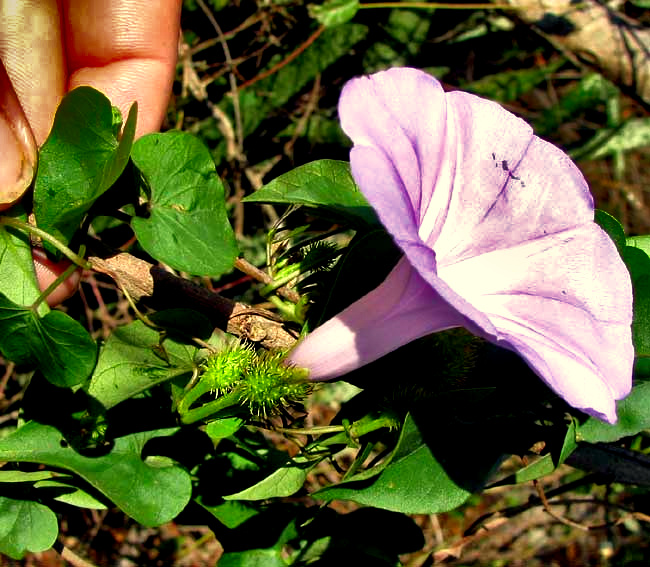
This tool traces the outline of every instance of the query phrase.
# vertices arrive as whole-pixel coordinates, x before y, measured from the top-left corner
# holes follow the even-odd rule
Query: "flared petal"
[[[535,239],[510,248],[489,252],[439,270],[438,276],[488,317],[498,332],[493,341],[518,352],[550,387],[570,404],[602,419],[613,422],[616,418],[614,401],[625,397],[630,391],[634,353],[631,336],[632,294],[630,279],[614,245],[607,235],[592,222],[577,228]]]
[[[463,325],[464,318],[435,292],[427,283],[423,281],[406,260],[402,259],[386,278],[382,284],[309,334],[290,354],[287,362],[310,370],[310,380],[325,380],[335,378],[371,362],[411,341],[434,332]]]
[[[428,222],[440,229],[444,223],[455,171],[457,144],[455,139],[447,137],[446,96],[440,85],[429,76],[417,70],[405,68],[387,71],[349,81],[343,89],[339,104],[339,112],[342,128],[355,144],[351,154],[351,165],[353,176],[385,226],[397,241],[416,240],[427,210],[434,211],[437,218]],[[376,170],[368,166],[369,162],[380,167]]]
[[[356,182],[406,256],[382,285],[314,332],[291,356],[294,363],[312,369],[315,380],[338,376],[427,333],[461,324],[476,334],[519,353],[550,387],[573,405],[610,422],[616,420],[615,401],[625,396],[631,388],[633,353],[631,337],[632,299],[630,277],[612,242],[593,221],[593,200],[582,174],[562,151],[533,135],[530,126],[495,103],[464,93],[444,93],[436,79],[415,69],[394,69],[350,81],[344,89],[339,106],[342,128],[352,138],[351,167]]]
[[[593,200],[584,177],[563,151],[533,135],[529,126],[497,104],[466,93],[454,92],[447,95],[448,129],[455,129],[458,146],[456,171],[451,198],[444,226],[435,239],[426,241],[436,251],[439,265],[450,264],[494,250],[505,248],[592,222],[594,217]]]

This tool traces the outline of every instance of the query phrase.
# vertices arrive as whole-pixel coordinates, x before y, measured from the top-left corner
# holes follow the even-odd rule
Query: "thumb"
[[[3,65],[0,60],[0,211],[7,209],[19,199],[31,184],[36,169],[37,151],[34,136]]]

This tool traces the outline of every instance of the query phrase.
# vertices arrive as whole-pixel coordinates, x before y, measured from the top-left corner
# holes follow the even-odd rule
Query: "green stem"
[[[185,424],[191,424],[204,419],[222,410],[226,409],[235,405],[239,405],[240,401],[240,394],[238,391],[234,391],[215,400],[207,403],[197,408],[181,413],[181,421]]]
[[[382,428],[392,428],[400,426],[392,416],[384,415],[378,418],[373,418],[370,416],[366,416],[355,422],[350,427],[339,426],[341,432],[328,439],[317,441],[308,448],[325,447],[338,444],[349,444],[351,440],[357,439],[367,434]]]
[[[182,416],[191,411],[190,409],[193,403],[198,400],[202,396],[211,390],[213,385],[210,380],[204,378],[200,380],[192,387],[187,392],[181,399],[178,404],[178,411]]]
[[[10,217],[4,216],[0,218],[0,225],[6,225],[14,227],[33,234],[48,242],[68,258],[73,263],[85,269],[91,269],[92,267],[90,263],[66,246],[53,236],[41,229],[23,221]]]
[[[514,7],[506,4],[476,3],[472,4],[452,3],[420,2],[379,2],[368,4],[360,4],[358,9],[379,8],[431,9],[469,9],[473,10],[486,9],[514,9]]]
[[[356,473],[366,460],[371,453],[376,443],[365,443],[359,451],[355,459],[348,470],[343,476],[342,480],[348,479],[356,474]]]
[[[328,433],[337,433],[345,431],[345,428],[341,425],[336,426],[325,426],[310,428],[274,428],[273,431],[283,433],[301,435],[320,435]]]
[[[276,308],[280,313],[282,317],[285,321],[292,321],[301,324],[305,322],[299,318],[299,317],[296,313],[296,304],[286,302],[276,295],[272,295],[267,298]]]
[[[34,312],[37,312],[38,308],[55,289],[78,269],[78,266],[72,263],[68,268],[55,279],[39,296],[32,305],[31,308]]]

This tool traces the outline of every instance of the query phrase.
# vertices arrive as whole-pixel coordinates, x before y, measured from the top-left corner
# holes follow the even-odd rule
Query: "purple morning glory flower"
[[[516,351],[553,390],[573,406],[613,424],[616,420],[616,402],[630,392],[634,354],[631,336],[632,296],[630,277],[612,241],[594,222],[593,200],[582,174],[561,150],[535,136],[529,125],[493,102],[462,92],[445,93],[436,79],[416,69],[398,68],[351,80],[343,90],[339,106],[342,127],[355,144],[351,152],[351,168],[354,179],[404,254],[385,282],[310,334],[290,355],[291,363],[309,369],[311,380],[330,380],[372,361],[417,338],[459,325],[498,345]]]

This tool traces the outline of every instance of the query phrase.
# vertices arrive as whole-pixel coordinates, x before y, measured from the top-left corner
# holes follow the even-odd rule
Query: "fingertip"
[[[31,250],[37,278],[41,292],[49,287],[72,263],[66,259],[56,262],[50,260],[42,249],[36,248]],[[81,270],[77,269],[65,280],[59,285],[55,289],[47,298],[47,304],[51,307],[58,305],[70,297],[77,291],[81,277]]]

